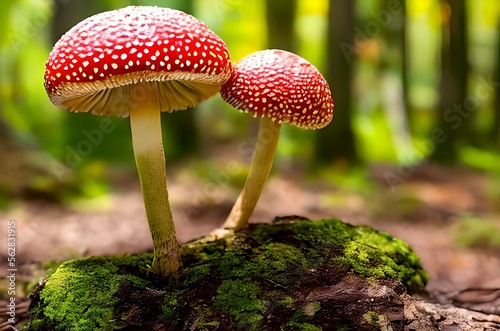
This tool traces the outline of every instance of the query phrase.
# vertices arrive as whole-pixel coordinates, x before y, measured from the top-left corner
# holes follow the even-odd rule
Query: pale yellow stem
[[[258,137],[254,152],[253,157],[248,176],[243,189],[224,224],[222,228],[229,229],[238,230],[248,226],[248,221],[253,212],[261,194],[262,190],[271,170],[278,142],[281,125],[272,121],[264,116],[261,120]]]
[[[166,175],[166,168],[161,131],[160,110],[155,93],[143,85],[130,85],[130,118],[134,153],[149,226],[153,241],[154,256],[152,271],[163,276],[168,276],[176,273],[181,266],[181,258],[168,198]]]

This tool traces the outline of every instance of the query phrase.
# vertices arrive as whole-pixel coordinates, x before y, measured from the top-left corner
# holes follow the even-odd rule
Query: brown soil
[[[293,175],[271,178],[251,220],[269,222],[276,216],[299,215],[312,219],[336,217],[352,224],[369,225],[403,239],[412,245],[419,255],[430,276],[427,290],[433,299],[444,304],[449,304],[500,315],[500,248],[488,245],[473,247],[462,247],[456,243],[457,225],[466,214],[475,215],[495,225],[500,229],[500,197],[487,193],[492,183],[487,175],[464,169],[452,169],[426,165],[417,168],[396,187],[387,187],[384,175],[389,171],[397,173],[397,169],[381,166],[374,166],[366,175],[380,185],[378,194],[360,194],[346,187],[339,188],[332,185],[302,180]],[[137,180],[134,178],[120,181],[106,203],[94,208],[85,205],[78,211],[40,201],[18,202],[7,211],[0,212],[0,219],[17,221],[17,256],[21,281],[27,281],[38,275],[35,262],[66,259],[80,256],[146,252],[152,248]],[[193,179],[178,178],[168,184],[179,241],[186,242],[209,233],[223,222],[238,192],[235,188]],[[5,239],[7,226],[1,226],[0,237]],[[5,269],[0,269],[0,276],[5,276]]]

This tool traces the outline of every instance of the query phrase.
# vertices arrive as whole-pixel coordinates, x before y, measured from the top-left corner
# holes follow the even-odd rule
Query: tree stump
[[[273,224],[259,224],[219,240],[202,239],[182,246],[182,254],[184,265],[181,273],[169,279],[160,279],[149,270],[152,254],[117,257],[93,257],[65,262],[33,291],[28,330],[36,331],[47,330],[138,330],[309,330],[438,330],[439,322],[435,318],[436,310],[409,295],[423,290],[427,277],[417,256],[408,244],[396,238],[368,227],[355,227],[334,219],[315,221],[281,219]]]

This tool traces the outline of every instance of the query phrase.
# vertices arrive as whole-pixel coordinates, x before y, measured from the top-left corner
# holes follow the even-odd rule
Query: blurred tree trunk
[[[387,27],[385,30],[385,36],[386,50],[381,52],[383,67],[395,70],[401,79],[401,97],[407,117],[411,119],[411,111],[408,105],[408,60],[407,27],[407,10],[406,1],[401,1],[399,9],[400,8],[401,12],[389,13],[386,19],[387,21]],[[382,6],[381,10],[386,11],[386,8],[391,8],[392,6],[393,0],[384,0]]]
[[[297,38],[295,32],[295,20],[297,12],[297,0],[265,0],[267,35],[267,48],[272,49],[279,49],[288,51],[296,54],[298,50]],[[297,160],[292,156],[279,155],[276,159],[280,158],[280,162],[275,162],[275,167],[279,165],[280,171],[284,171],[293,164],[294,165],[298,164]],[[249,121],[249,129],[251,136],[256,137],[258,134],[260,121]],[[282,129],[280,141],[283,141],[287,135],[296,141],[299,140],[298,136],[289,135],[291,128],[286,126]]]
[[[402,160],[413,152],[413,144],[409,124],[410,112],[408,103],[407,60],[406,37],[406,6],[405,1],[401,2],[398,12],[389,13],[386,8],[391,8],[391,3],[394,0],[386,0],[382,2],[382,7],[379,13],[387,13],[384,15],[379,15],[379,19],[386,26],[384,30],[384,37],[381,42],[383,47],[381,53],[380,75],[382,79],[381,85],[383,90],[383,108],[392,133],[393,144],[397,153],[398,159]]]
[[[402,83],[403,101],[407,116],[407,119],[411,120],[413,114],[409,104],[409,96],[408,94],[409,88],[408,72],[409,68],[408,57],[409,51],[408,53],[409,44],[407,41],[407,34],[408,14],[407,9],[406,0],[401,2],[403,12],[401,13],[403,20],[402,25],[400,30],[400,34],[402,59]],[[410,129],[411,131],[411,124]]]
[[[297,45],[296,45],[295,40],[294,23],[297,10],[297,0],[266,0],[266,15],[268,47],[271,48],[286,50],[292,52],[296,52]]]
[[[434,141],[435,145],[434,151],[431,155],[431,159],[445,163],[453,163],[458,160],[459,152],[459,142],[470,136],[472,118],[471,109],[466,108],[467,89],[469,65],[468,60],[466,5],[464,0],[442,0],[442,34],[441,67],[440,96],[437,114],[438,118],[434,132],[438,131],[444,133],[438,141]]]
[[[63,1],[54,0],[54,16],[52,22],[52,41],[53,43],[57,42],[62,35],[79,22],[88,17],[99,12],[105,11],[110,9],[101,1],[91,1],[79,0]]]
[[[500,148],[500,87],[498,83],[500,80],[500,23],[500,19],[498,23],[497,36],[497,56],[495,76],[494,82],[496,82],[494,87],[495,89],[494,112],[493,124],[491,134],[491,139],[493,142],[494,146]]]
[[[317,132],[315,147],[315,163],[325,164],[340,160],[352,163],[359,160],[355,145],[355,139],[352,121],[352,99],[353,67],[355,54],[354,29],[356,0],[329,0],[329,15],[328,32],[326,77],[329,82],[335,102],[334,117],[331,124]]]

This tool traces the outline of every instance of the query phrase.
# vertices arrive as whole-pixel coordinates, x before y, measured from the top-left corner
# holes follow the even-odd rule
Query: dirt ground
[[[465,218],[476,218],[500,232],[500,196],[491,193],[491,177],[471,170],[451,169],[428,165],[418,167],[395,186],[387,185],[387,174],[397,174],[399,169],[377,164],[366,171],[366,177],[376,183],[377,190],[361,194],[347,186],[337,187],[333,184],[308,180],[294,174],[271,178],[252,217],[251,222],[270,222],[275,216],[298,215],[313,219],[330,218],[335,217],[352,224],[370,225],[379,230],[388,232],[407,241],[417,252],[431,277],[426,289],[433,300],[500,315],[500,246],[489,245],[480,236],[475,247],[465,247],[458,244],[456,239],[473,230],[462,225]],[[138,183],[135,178],[121,180],[113,185],[113,191],[109,198],[71,209],[41,201],[17,202],[6,211],[0,211],[0,220],[15,220],[17,231],[17,256],[21,281],[28,282],[40,276],[37,262],[93,255],[105,255],[146,252],[152,248]],[[203,236],[221,225],[238,193],[238,189],[216,182],[176,176],[168,185],[179,242],[185,242]],[[7,226],[1,226],[0,237],[6,239]],[[1,251],[1,263],[5,266],[5,254]],[[0,268],[0,276],[5,277],[6,268]],[[18,289],[19,296],[25,295]]]

